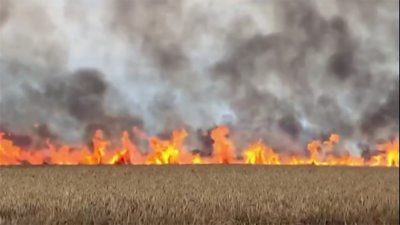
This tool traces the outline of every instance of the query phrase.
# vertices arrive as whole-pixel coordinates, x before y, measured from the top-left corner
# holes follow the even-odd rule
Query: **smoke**
[[[399,22],[398,1],[315,1],[276,0],[272,1],[150,0],[146,1],[116,0],[86,0],[73,3],[63,0],[45,2],[36,0],[22,1],[0,0],[0,124],[17,133],[35,132],[34,124],[45,124],[52,136],[71,142],[87,138],[94,129],[103,128],[110,137],[132,126],[142,127],[151,134],[163,134],[180,127],[186,127],[191,133],[193,146],[209,148],[210,142],[204,139],[204,132],[218,124],[229,124],[232,128],[232,136],[240,147],[260,137],[278,150],[303,149],[305,143],[314,138],[320,138],[332,132],[341,133],[347,146],[359,142],[370,144],[381,138],[397,135],[399,120],[399,76],[398,65]]]

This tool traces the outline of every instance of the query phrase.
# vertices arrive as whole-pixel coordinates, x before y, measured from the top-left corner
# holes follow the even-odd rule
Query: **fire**
[[[251,145],[246,149],[244,151],[245,164],[264,164],[277,165],[281,164],[281,161],[278,154],[274,152],[275,151],[271,148],[266,146],[260,140],[256,143]]]
[[[99,164],[103,162],[107,147],[110,145],[110,142],[104,139],[103,137],[103,133],[101,130],[97,130],[94,135],[93,139],[92,140],[94,152],[92,159],[93,160]],[[89,161],[91,161],[90,157],[88,157]]]
[[[196,154],[193,159],[192,162],[194,164],[203,164],[203,161],[200,155],[198,154]]]
[[[181,130],[173,131],[172,135],[171,140],[161,140],[153,136],[150,140],[150,148],[153,152],[147,160],[147,164],[179,164],[180,160],[181,150],[183,146],[183,142],[187,134],[186,130]]]
[[[313,141],[307,145],[307,149],[309,150],[310,154],[310,158],[309,163],[312,164],[318,165],[320,161],[319,156],[319,154],[321,146],[321,141],[317,140],[315,140]]]
[[[346,155],[341,158],[339,158],[339,159],[332,155],[330,155],[335,145],[339,142],[340,138],[341,137],[337,134],[331,134],[328,140],[321,142],[321,140],[314,140],[310,142],[307,146],[308,152],[309,150],[310,156],[309,163],[312,164],[316,165],[327,164],[331,165],[342,164],[343,159],[345,161]],[[321,160],[321,158],[325,158],[325,160]]]
[[[232,142],[227,136],[229,133],[229,129],[226,127],[222,126],[216,128],[212,130],[211,135],[212,140],[214,141],[213,145],[214,159],[215,163],[222,163],[227,164],[233,161],[233,156],[234,146]]]
[[[326,165],[365,166],[376,166],[399,167],[399,138],[377,145],[377,152],[369,159],[350,155],[347,151],[339,155],[334,151],[342,138],[337,134],[331,134],[327,140],[311,140],[306,147],[308,154],[289,155],[278,152],[260,140],[252,143],[242,150],[243,160],[238,160],[235,154],[236,148],[233,141],[229,138],[229,129],[223,125],[212,130],[210,137],[213,141],[213,154],[211,158],[203,158],[199,153],[193,154],[185,148],[185,140],[189,134],[183,129],[173,131],[171,137],[166,140],[155,137],[149,137],[143,132],[137,129],[132,130],[135,136],[148,142],[147,155],[143,154],[141,150],[132,140],[127,131],[122,133],[119,145],[113,146],[112,142],[106,139],[102,131],[98,130],[94,133],[91,146],[74,147],[66,145],[57,145],[49,142],[46,148],[40,149],[24,149],[14,144],[11,140],[6,138],[4,134],[0,133],[0,165],[19,165],[23,164],[38,165],[48,164],[61,165],[97,165],[102,164],[106,165],[125,164],[224,164],[235,163],[273,165]]]
[[[386,160],[386,162],[385,160],[386,166],[399,166],[399,139],[396,139],[396,140],[379,145],[378,144],[378,149],[384,152],[384,154],[376,157],[382,157],[384,156]],[[377,161],[381,162],[382,160],[380,159]]]

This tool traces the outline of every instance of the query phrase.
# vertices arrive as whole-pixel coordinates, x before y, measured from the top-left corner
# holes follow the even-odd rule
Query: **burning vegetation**
[[[267,2],[253,1],[184,1],[169,0],[163,1],[105,0],[92,4],[90,0],[72,4],[64,0],[49,4],[44,1],[23,1],[0,0],[0,134],[0,165],[31,164],[233,164],[289,164],[383,166],[398,166],[399,94],[399,69],[398,1],[374,1],[362,2],[327,0],[323,2],[315,0],[272,0]],[[357,144],[368,146],[359,157],[355,153]],[[215,128],[198,136],[196,141],[195,131],[204,130]],[[151,135],[139,131],[131,132],[132,127],[148,131]],[[14,138],[13,133],[30,135]],[[395,139],[380,140],[397,134]],[[226,127],[214,127],[223,124],[230,125]],[[184,127],[188,130],[173,130]]]
[[[45,164],[64,165],[96,165],[103,164],[107,165],[124,164],[145,165],[156,164],[254,164],[277,165],[319,165],[372,166],[399,167],[399,138],[377,145],[377,151],[368,157],[361,157],[353,156],[347,152],[339,154],[332,150],[340,141],[340,136],[332,133],[327,140],[313,140],[307,146],[307,154],[291,154],[279,153],[261,140],[256,141],[241,151],[239,156],[235,154],[236,150],[234,142],[229,137],[229,127],[220,126],[213,129],[210,134],[213,153],[211,157],[202,156],[199,152],[191,151],[186,147],[184,142],[189,133],[183,129],[173,131],[170,139],[163,139],[156,137],[151,137],[136,128],[134,133],[149,144],[147,149],[143,149],[131,139],[127,131],[123,132],[119,144],[114,144],[104,136],[103,131],[99,130],[95,132],[91,141],[91,145],[81,146],[57,145],[47,141],[47,146],[39,149],[23,148],[16,145],[11,139],[6,137],[3,132],[0,136],[0,165],[19,165],[24,164],[41,165]]]

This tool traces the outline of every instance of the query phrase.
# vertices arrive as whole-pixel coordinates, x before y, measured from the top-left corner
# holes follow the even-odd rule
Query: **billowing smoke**
[[[207,130],[218,124],[229,124],[233,129],[232,136],[240,146],[261,137],[278,150],[300,149],[309,139],[323,137],[332,132],[342,134],[348,147],[354,147],[357,142],[368,144],[397,133],[399,126],[399,20],[398,1],[292,0],[261,1],[203,0],[86,0],[74,2],[64,0],[44,1],[34,0],[22,1],[0,0],[0,124],[3,129],[18,133],[36,132],[47,138],[58,138],[68,142],[76,142],[89,136],[94,129],[102,128],[111,136],[134,126],[140,127],[152,134],[164,134],[175,128],[185,127],[196,137],[204,137]],[[190,140],[200,148],[210,144],[209,140]]]

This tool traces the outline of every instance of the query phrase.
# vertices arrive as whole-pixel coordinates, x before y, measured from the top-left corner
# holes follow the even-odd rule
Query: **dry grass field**
[[[62,166],[26,167],[0,167],[0,225],[16,224],[399,224],[399,193],[398,168],[361,168],[294,166],[220,166],[134,166],[66,167]]]

